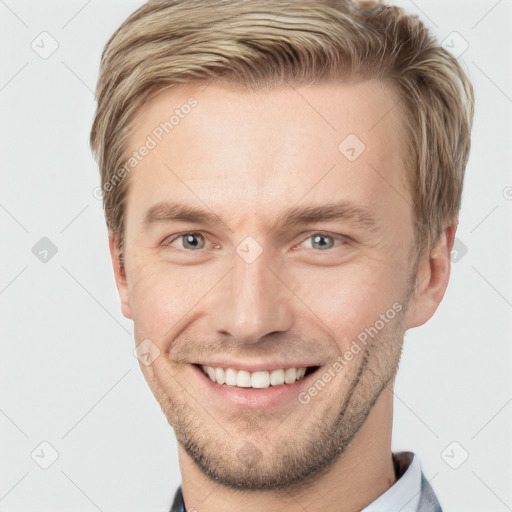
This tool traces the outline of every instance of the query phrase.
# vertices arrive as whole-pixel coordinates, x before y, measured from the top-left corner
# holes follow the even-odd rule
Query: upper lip
[[[269,361],[268,363],[261,362],[239,361],[209,361],[205,362],[198,362],[192,363],[201,366],[209,366],[215,368],[219,367],[225,369],[231,368],[237,370],[244,370],[252,373],[252,372],[269,370],[270,371],[279,369],[311,367],[317,367],[321,365],[319,364],[301,362],[297,363]]]

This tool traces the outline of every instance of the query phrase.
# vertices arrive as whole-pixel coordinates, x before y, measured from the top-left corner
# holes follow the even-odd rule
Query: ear
[[[117,236],[111,231],[109,231],[109,247],[114,273],[117,288],[121,303],[121,309],[123,316],[129,319],[133,319],[129,299],[129,295],[124,265],[119,250]]]
[[[458,221],[454,220],[441,234],[438,241],[428,254],[421,259],[417,271],[415,289],[410,299],[408,310],[406,314],[406,329],[419,326],[425,323],[433,316],[445,293],[449,280],[451,268],[451,252],[453,247]]]

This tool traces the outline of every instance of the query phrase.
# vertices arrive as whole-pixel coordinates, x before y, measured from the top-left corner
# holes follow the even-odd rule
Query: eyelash
[[[311,231],[306,236],[302,243],[316,236],[321,236],[331,238],[340,245],[346,245],[348,242],[348,237],[340,235],[338,236],[328,233],[320,231]],[[161,244],[164,248],[170,246],[175,241],[187,235],[201,235],[206,241],[207,237],[203,233],[195,231],[188,231],[172,235],[164,239]],[[325,252],[329,252],[337,247],[333,247],[323,251],[319,250],[311,249],[315,252],[319,252],[320,253]],[[199,252],[202,250],[198,249],[197,251],[184,249],[177,249],[183,252]],[[296,246],[292,250],[296,250]]]

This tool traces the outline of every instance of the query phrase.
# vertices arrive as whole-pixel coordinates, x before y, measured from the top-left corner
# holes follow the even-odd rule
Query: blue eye
[[[199,233],[195,232],[188,232],[186,233],[179,234],[170,239],[165,240],[162,245],[166,246],[171,245],[175,240],[181,239],[183,244],[183,249],[187,249],[194,250],[202,249],[205,245],[205,241],[203,236]]]
[[[335,244],[335,238],[329,235],[318,233],[310,236],[307,240],[312,240],[313,248],[317,248],[323,250],[332,248]],[[325,240],[330,240],[331,242],[326,243]]]
[[[173,246],[179,250],[190,252],[198,252],[206,248],[208,242],[205,236],[199,232],[186,232],[175,234],[168,237],[161,242],[161,246],[166,247]],[[312,232],[300,245],[304,244],[307,242],[310,244],[308,248],[318,252],[329,252],[330,249],[336,248],[337,245],[345,245],[345,239],[325,233],[317,232]],[[181,244],[176,246],[175,242],[181,239]],[[217,244],[212,248],[218,248]]]
[[[344,244],[344,240],[340,238],[324,233],[314,232],[309,234],[308,238],[303,242],[311,241],[310,244],[312,249],[322,252],[328,252],[328,250],[334,248],[337,241],[342,245]]]

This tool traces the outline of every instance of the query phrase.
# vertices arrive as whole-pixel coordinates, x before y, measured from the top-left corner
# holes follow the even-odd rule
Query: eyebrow
[[[213,225],[219,222],[218,215],[203,209],[180,203],[160,202],[148,209],[145,216],[143,225],[145,229],[149,229],[153,224],[177,221],[182,221],[209,225]]]
[[[369,232],[375,232],[378,225],[376,217],[372,211],[347,201],[342,201],[324,204],[310,204],[288,208],[273,225],[273,229],[279,229],[286,230],[296,226],[311,224],[319,222],[340,220],[354,225]],[[143,229],[148,230],[153,224],[181,221],[213,226],[223,222],[221,218],[213,212],[181,203],[165,202],[159,202],[147,210],[144,218]]]

